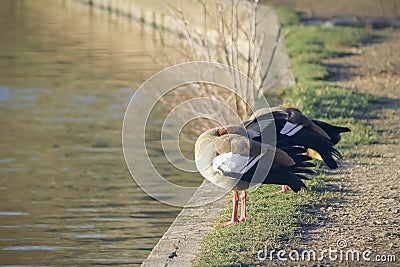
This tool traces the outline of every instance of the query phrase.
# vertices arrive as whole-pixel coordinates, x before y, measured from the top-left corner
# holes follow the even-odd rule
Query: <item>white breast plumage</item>
[[[224,153],[215,157],[213,160],[213,168],[215,172],[217,172],[222,175],[227,172],[231,172],[241,174],[243,174],[249,170],[259,159],[262,155],[258,155],[257,157],[248,157],[230,152],[226,153]]]

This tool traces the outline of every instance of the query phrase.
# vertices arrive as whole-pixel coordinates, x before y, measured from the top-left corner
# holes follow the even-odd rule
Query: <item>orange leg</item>
[[[241,222],[245,222],[246,220],[246,192],[247,191],[243,190],[241,196],[240,195],[241,201],[241,216],[239,220]]]
[[[239,221],[237,217],[238,213],[238,193],[237,191],[233,191],[233,207],[232,216],[231,220],[221,226],[228,226],[236,222],[240,222]]]
[[[275,193],[284,193],[292,189],[287,185],[282,185],[282,189],[279,191]]]

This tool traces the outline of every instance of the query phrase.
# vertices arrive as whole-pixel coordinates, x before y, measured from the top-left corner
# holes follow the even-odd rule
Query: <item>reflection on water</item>
[[[52,0],[2,0],[0,11],[0,241],[0,265],[36,266],[130,265],[141,263],[172,221],[179,210],[156,202],[142,192],[131,179],[123,159],[121,147],[121,128],[124,111],[134,88],[160,68],[152,59],[152,52],[161,50],[151,37],[145,35],[138,26],[130,25],[123,21],[114,21],[75,7],[61,8],[60,2]]]

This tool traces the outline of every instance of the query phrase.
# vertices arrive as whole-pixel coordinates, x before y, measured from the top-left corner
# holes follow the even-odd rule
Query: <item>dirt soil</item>
[[[377,104],[373,106],[376,112],[376,116],[369,118],[368,122],[376,127],[380,136],[379,144],[359,146],[354,147],[355,152],[362,156],[343,162],[342,171],[337,175],[340,179],[328,187],[343,191],[343,200],[331,204],[319,211],[326,217],[317,226],[304,229],[303,249],[314,249],[318,251],[331,248],[336,249],[340,248],[345,252],[350,249],[360,251],[360,261],[352,261],[350,255],[347,261],[344,255],[342,262],[327,259],[322,262],[328,266],[346,265],[399,266],[400,256],[400,137],[400,29],[384,29],[372,32],[382,37],[382,42],[363,45],[362,47],[349,49],[349,54],[343,57],[326,60],[328,66],[333,75],[333,83],[345,87],[372,94],[381,97]],[[382,5],[383,1],[375,1],[376,7],[369,7],[370,13],[365,9],[352,9],[351,6],[356,6],[363,1],[347,1],[353,3],[340,11],[340,4],[335,6],[335,14],[374,16],[379,10],[388,9],[388,5],[400,4],[399,2],[388,1]],[[284,1],[299,10],[311,9],[311,14],[317,14],[321,16],[331,16],[332,9],[326,8],[326,13],[318,1],[313,1],[314,8],[309,1]],[[370,261],[363,260],[361,254],[367,249],[373,252],[368,257]],[[400,9],[386,11],[386,17],[393,17]],[[320,262],[305,262],[306,265],[322,264]],[[381,11],[378,15],[385,16],[385,12]],[[378,262],[379,259],[385,259],[385,262]],[[393,261],[392,254],[397,258]]]
[[[396,262],[388,262],[388,256],[395,255],[397,264],[400,262],[400,156],[400,144],[399,139],[400,123],[400,30],[387,29],[376,33],[384,37],[381,43],[371,44],[349,51],[351,55],[344,57],[326,60],[326,62],[337,79],[334,83],[344,87],[353,88],[359,91],[376,95],[382,97],[374,107],[377,116],[367,121],[376,127],[380,136],[379,144],[359,146],[354,147],[355,152],[359,153],[361,157],[344,162],[344,169],[339,175],[339,181],[328,186],[343,190],[343,200],[321,210],[325,218],[317,227],[304,229],[304,237],[308,248],[320,249],[326,249],[330,246],[337,249],[337,242],[341,242],[347,247],[342,250],[355,249],[362,252],[368,249],[372,251],[370,262],[361,260],[357,262],[350,260],[342,262],[351,265],[367,264],[378,266],[395,266]],[[378,263],[376,256],[382,258],[386,255],[386,263]],[[337,263],[328,260],[327,263],[335,265]]]

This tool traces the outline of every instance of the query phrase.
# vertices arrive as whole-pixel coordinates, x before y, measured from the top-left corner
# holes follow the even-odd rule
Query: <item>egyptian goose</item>
[[[226,226],[236,222],[242,222],[246,221],[246,189],[255,184],[273,184],[288,185],[293,191],[297,192],[306,187],[302,180],[309,178],[301,173],[315,173],[309,168],[315,165],[307,161],[312,159],[304,154],[305,150],[303,148],[289,145],[278,149],[271,145],[257,141],[260,137],[260,132],[238,126],[225,126],[215,128],[208,130],[199,136],[195,144],[195,157],[196,165],[199,171],[206,179],[215,184],[228,190],[233,190],[233,210],[231,220],[223,225]],[[238,220],[238,211],[239,191],[242,191],[241,196],[241,214]]]
[[[336,126],[317,120],[312,120],[307,117],[299,110],[295,108],[263,108],[256,111],[246,123],[246,129],[262,132],[268,130],[266,126],[261,130],[259,125],[265,125],[264,121],[269,122],[272,115],[275,124],[277,139],[277,145],[276,143],[277,148],[288,145],[295,145],[302,146],[307,149],[307,154],[313,158],[324,161],[329,168],[334,169],[339,168],[335,158],[342,159],[340,152],[334,147],[341,139],[340,133],[349,132],[350,128]],[[287,185],[283,185],[281,192],[285,192],[290,189]],[[267,127],[271,127],[269,123]]]

